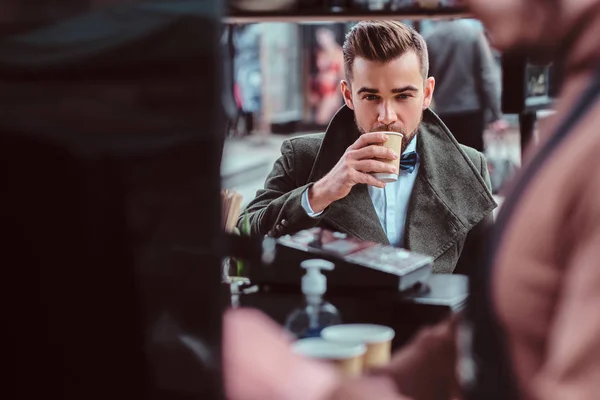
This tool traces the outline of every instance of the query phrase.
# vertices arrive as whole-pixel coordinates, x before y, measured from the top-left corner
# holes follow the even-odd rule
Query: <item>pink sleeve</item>
[[[600,399],[600,176],[591,176],[588,187],[576,194],[580,200],[580,206],[573,210],[574,227],[570,230],[575,238],[566,263],[562,284],[562,292],[558,294],[553,324],[549,332],[544,363],[532,383],[533,397],[540,400],[563,400],[567,399],[586,400]]]

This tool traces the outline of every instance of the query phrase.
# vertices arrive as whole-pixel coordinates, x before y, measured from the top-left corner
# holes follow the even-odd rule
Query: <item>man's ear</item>
[[[435,86],[435,79],[432,77],[430,77],[426,79],[425,83],[424,94],[423,109],[424,109],[428,108],[431,104],[433,97],[434,90]]]
[[[341,90],[344,100],[345,104],[351,109],[354,110],[354,106],[352,98],[352,92],[351,88],[350,83],[342,79],[341,84]]]

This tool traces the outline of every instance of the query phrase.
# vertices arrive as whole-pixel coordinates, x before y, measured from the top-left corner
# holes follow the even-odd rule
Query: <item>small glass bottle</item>
[[[326,277],[322,274],[321,270],[333,270],[334,264],[324,260],[314,259],[302,262],[301,267],[307,270],[306,274],[302,277],[302,291],[305,297],[305,304],[301,307],[291,312],[286,319],[285,328],[289,332],[297,339],[301,339],[311,337],[319,337],[321,330],[328,326],[332,325],[341,324],[341,319],[338,310],[331,304],[323,300],[323,296],[326,291]]]

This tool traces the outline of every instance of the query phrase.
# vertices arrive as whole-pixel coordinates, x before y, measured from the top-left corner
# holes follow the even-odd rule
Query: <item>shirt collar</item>
[[[418,132],[413,138],[406,148],[403,154],[407,154],[413,151],[416,152],[417,148]]]
[[[410,175],[414,173],[417,169],[418,166],[420,162],[420,158],[418,153],[417,152],[417,148],[418,132],[413,138],[411,142],[408,145],[403,154],[408,154],[412,152],[415,152],[417,157],[417,162],[416,167],[413,171],[409,172],[400,170],[402,174],[406,175]]]

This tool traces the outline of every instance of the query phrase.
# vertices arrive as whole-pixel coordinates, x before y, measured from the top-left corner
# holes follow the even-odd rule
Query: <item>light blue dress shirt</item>
[[[372,201],[375,210],[382,226],[390,243],[395,246],[400,247],[404,246],[404,233],[406,220],[410,198],[418,172],[420,161],[418,161],[415,169],[410,173],[400,170],[399,177],[397,182],[387,183],[385,188],[379,188],[372,186],[368,186],[368,191]],[[314,213],[308,201],[308,190],[304,191],[301,201],[302,206],[310,217],[317,217],[323,212]],[[406,148],[405,153],[416,151],[416,146],[418,135],[416,135]]]

